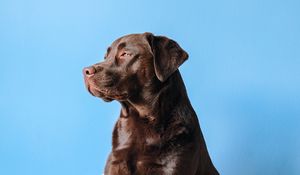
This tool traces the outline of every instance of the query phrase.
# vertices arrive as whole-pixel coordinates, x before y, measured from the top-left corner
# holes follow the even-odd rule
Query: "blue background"
[[[83,83],[82,68],[102,60],[107,46],[115,39],[125,34],[149,31],[161,35],[165,35],[177,41],[190,55],[189,60],[182,65],[180,69],[186,84],[189,96],[198,115],[212,160],[222,175],[300,175],[300,169],[300,10],[300,0],[248,0],[244,1],[232,0],[191,1],[157,0],[150,1],[92,0],[79,1],[75,0],[0,0],[0,168],[0,175],[94,175],[102,173],[106,158],[111,148],[111,132],[119,113],[120,106],[117,102],[105,103],[101,100],[93,97],[86,91]]]

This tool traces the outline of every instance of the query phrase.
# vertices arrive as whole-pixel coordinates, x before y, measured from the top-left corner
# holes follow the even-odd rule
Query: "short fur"
[[[120,102],[122,106],[119,118],[115,125],[112,142],[112,151],[109,156],[105,168],[105,175],[219,175],[213,164],[208,153],[204,139],[194,110],[189,101],[185,87],[178,68],[189,56],[176,42],[166,37],[160,36],[155,36],[149,32],[143,34],[133,34],[122,37],[116,40],[108,49],[104,61],[84,69],[85,84],[90,93],[107,101],[116,100]]]

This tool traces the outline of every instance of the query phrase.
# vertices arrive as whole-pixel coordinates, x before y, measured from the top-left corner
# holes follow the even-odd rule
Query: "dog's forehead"
[[[119,38],[112,43],[111,47],[118,47],[118,45],[123,44],[127,45],[125,46],[134,45],[146,45],[147,43],[147,41],[144,35],[142,34],[129,34],[131,35],[126,35],[122,37]]]

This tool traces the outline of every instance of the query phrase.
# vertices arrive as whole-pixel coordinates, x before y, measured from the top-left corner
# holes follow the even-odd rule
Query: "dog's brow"
[[[124,48],[125,46],[126,48],[126,43],[124,42],[120,43],[118,46],[118,50],[120,50]]]

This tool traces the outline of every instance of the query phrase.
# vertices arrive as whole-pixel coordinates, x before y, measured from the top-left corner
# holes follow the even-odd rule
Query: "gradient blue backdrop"
[[[0,175],[98,175],[102,173],[106,158],[111,148],[111,134],[114,123],[119,114],[120,105],[116,102],[106,103],[92,96],[85,90],[81,71],[83,67],[102,60],[107,46],[115,39],[125,34],[148,31],[173,38],[189,53],[190,57],[180,69],[186,84],[189,96],[198,115],[213,162],[222,175],[300,175],[300,169],[300,9],[300,0],[248,0],[244,1],[232,0],[193,1],[155,0],[151,1],[93,0],[78,1],[74,0],[0,0],[0,164]]]

